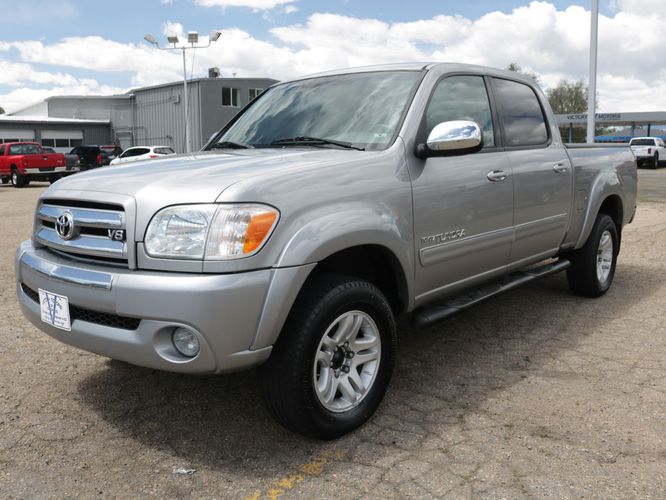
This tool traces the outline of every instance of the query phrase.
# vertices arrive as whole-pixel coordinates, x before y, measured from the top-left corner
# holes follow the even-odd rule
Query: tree
[[[587,98],[588,90],[583,81],[569,82],[566,80],[561,80],[557,86],[548,89],[547,94],[549,102],[555,114],[564,114],[583,113],[587,111]]]
[[[4,107],[3,109],[0,105],[0,115],[5,114],[5,112]]]
[[[575,82],[570,82],[566,80],[561,80],[558,85],[547,90],[547,96],[554,113],[559,114],[575,114],[587,112],[587,106],[588,88],[582,79]],[[585,142],[586,136],[585,128],[581,127],[575,127],[571,132],[571,141],[575,143],[580,142]],[[560,127],[561,134],[565,141],[569,141],[569,131],[568,127]],[[597,128],[595,135],[603,134],[603,130]],[[598,106],[598,95],[594,107]]]
[[[531,79],[538,84],[540,84],[540,79],[538,74],[531,72],[527,71],[523,71],[521,67],[516,63],[512,62],[504,69],[521,74]]]

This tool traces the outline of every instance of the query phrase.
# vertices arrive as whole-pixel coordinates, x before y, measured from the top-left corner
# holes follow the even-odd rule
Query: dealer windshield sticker
[[[71,331],[70,316],[69,312],[68,297],[39,289],[39,294],[41,313],[41,320],[44,322],[62,330]]]

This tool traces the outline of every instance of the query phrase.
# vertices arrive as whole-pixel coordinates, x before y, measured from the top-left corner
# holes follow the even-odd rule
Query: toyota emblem
[[[75,228],[74,219],[72,213],[68,211],[66,211],[58,217],[55,223],[55,227],[56,231],[60,237],[64,240],[69,240],[73,238],[75,234]]]

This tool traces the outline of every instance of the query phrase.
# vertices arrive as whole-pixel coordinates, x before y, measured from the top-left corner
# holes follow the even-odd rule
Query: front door
[[[416,261],[416,284],[417,304],[441,294],[455,291],[505,272],[510,253],[513,234],[513,181],[510,164],[505,152],[496,146],[496,123],[492,116],[485,79],[478,75],[456,75],[443,78],[435,87],[426,111],[421,132],[426,137],[437,123],[453,120],[475,120],[483,130],[483,149],[473,153],[429,158],[420,162],[412,172]]]

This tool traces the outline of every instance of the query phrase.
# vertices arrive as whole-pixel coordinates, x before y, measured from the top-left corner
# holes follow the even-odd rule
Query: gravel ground
[[[666,171],[640,171],[641,203],[635,222],[626,228],[614,288],[603,298],[588,301],[569,294],[564,275],[554,276],[484,304],[426,330],[411,329],[406,319],[401,320],[398,364],[388,396],[371,422],[356,432],[332,443],[315,442],[287,432],[271,420],[262,403],[254,372],[220,377],[189,377],[133,367],[65,346],[42,334],[23,319],[14,296],[13,249],[29,235],[35,202],[45,185],[18,190],[0,186],[0,301],[4,309],[0,331],[0,498],[126,497],[269,498],[427,498],[431,497],[518,498],[664,498],[666,494],[666,259]]]

